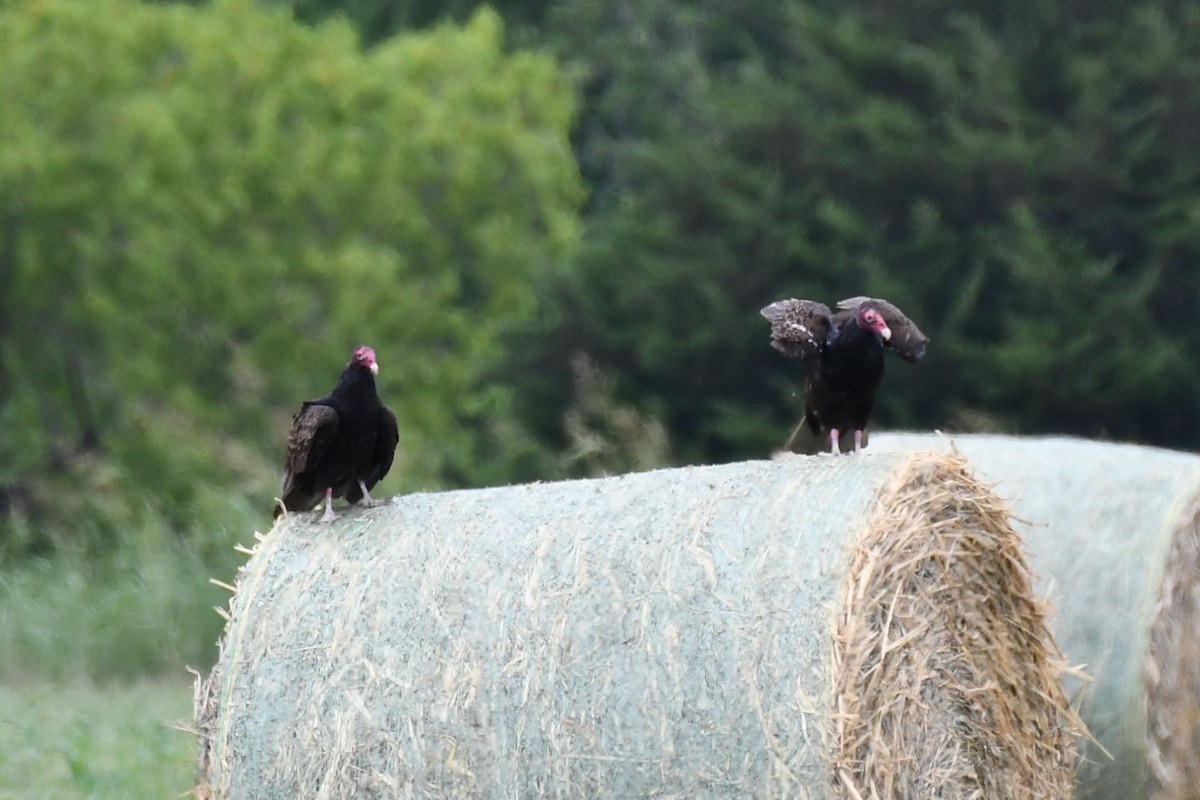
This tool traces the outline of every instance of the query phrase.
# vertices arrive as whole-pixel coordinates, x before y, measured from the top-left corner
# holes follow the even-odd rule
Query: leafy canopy
[[[508,415],[508,397],[484,382],[500,359],[499,336],[534,312],[533,286],[561,268],[575,244],[580,187],[567,136],[573,113],[570,89],[548,57],[504,50],[499,17],[483,10],[466,23],[398,37],[365,52],[351,26],[337,21],[309,29],[285,13],[238,0],[203,6],[148,6],[129,0],[47,1],[5,6],[0,13],[0,274],[0,496],[12,519],[51,520],[107,494],[122,509],[99,514],[111,520],[152,510],[180,531],[195,523],[206,484],[254,497],[268,515],[289,416],[301,400],[328,392],[355,344],[371,343],[380,354],[380,392],[398,413],[403,434],[392,486],[437,484],[449,473],[469,481],[487,430],[474,422]],[[77,467],[82,485],[53,483]]]

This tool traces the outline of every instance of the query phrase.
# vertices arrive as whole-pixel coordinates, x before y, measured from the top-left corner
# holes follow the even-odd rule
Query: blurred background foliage
[[[1200,384],[1193,369],[1200,284],[1200,6],[1168,0],[1128,3],[763,0],[504,0],[487,7],[467,0],[214,0],[202,3],[0,1],[0,401],[0,675],[45,672],[114,676],[211,662],[221,622],[208,608],[224,601],[207,576],[229,579],[241,558],[230,548],[268,526],[289,417],[301,400],[327,392],[356,343],[372,343],[381,357],[380,391],[401,420],[401,447],[382,493],[546,479],[763,456],[782,442],[802,407],[799,370],[769,348],[758,308],[779,297],[888,296],[934,339],[921,366],[892,363],[875,418],[878,426],[1082,434],[1200,450]]]

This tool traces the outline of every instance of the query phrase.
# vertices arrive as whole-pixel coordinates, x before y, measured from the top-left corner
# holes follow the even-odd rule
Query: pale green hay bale
[[[1090,731],[1114,758],[1086,746],[1076,794],[1085,800],[1151,797],[1166,800],[1200,797],[1200,550],[1200,456],[1159,449],[1059,437],[1031,438],[984,435],[939,435],[877,432],[872,436],[871,453],[957,448],[1012,506],[1017,528],[1026,541],[1031,565],[1042,581],[1037,591],[1047,595],[1056,612],[1050,627],[1071,664],[1084,664],[1092,680],[1082,687],[1081,711]]]
[[[607,479],[406,496],[383,508],[348,511],[332,526],[295,514],[268,533],[240,575],[218,664],[197,693],[197,725],[202,735],[202,798],[371,797],[844,797],[886,785],[937,786],[940,797],[1067,797],[1074,763],[1074,721],[1058,682],[1059,662],[1003,509],[955,457],[804,458],[660,471]],[[987,591],[960,591],[950,605],[933,598],[968,573],[1001,578]],[[861,758],[862,737],[881,737],[875,757]],[[910,667],[932,664],[943,670],[931,675]]]

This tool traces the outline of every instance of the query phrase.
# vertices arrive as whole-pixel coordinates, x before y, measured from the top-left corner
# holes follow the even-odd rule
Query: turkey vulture
[[[332,509],[333,498],[344,498],[351,504],[363,499],[366,505],[375,505],[368,492],[389,472],[398,440],[397,422],[394,413],[380,402],[374,378],[378,371],[375,353],[371,347],[359,346],[354,353],[331,394],[304,403],[294,416],[288,439],[281,501],[275,509],[275,518],[286,511],[308,511],[324,497],[325,512],[320,521],[327,522],[337,518]]]
[[[770,304],[759,312],[771,323],[771,345],[785,355],[802,361],[807,369],[805,417],[789,439],[788,448],[792,452],[812,454],[824,449],[826,440],[833,454],[841,452],[840,439],[852,431],[854,451],[861,450],[876,391],[884,371],[883,346],[888,346],[906,361],[915,362],[922,358],[929,340],[896,306],[884,300],[860,296],[840,301],[834,313],[825,304],[809,300],[787,299]]]

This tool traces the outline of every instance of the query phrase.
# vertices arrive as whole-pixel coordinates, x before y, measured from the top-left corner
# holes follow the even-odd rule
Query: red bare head
[[[863,305],[859,310],[856,316],[856,321],[859,327],[865,330],[871,331],[879,335],[883,341],[888,341],[891,337],[891,330],[877,309],[867,305]]]
[[[363,345],[356,348],[353,354],[351,364],[360,368],[367,369],[375,376],[378,372],[378,365],[376,359],[375,352],[371,347]]]

